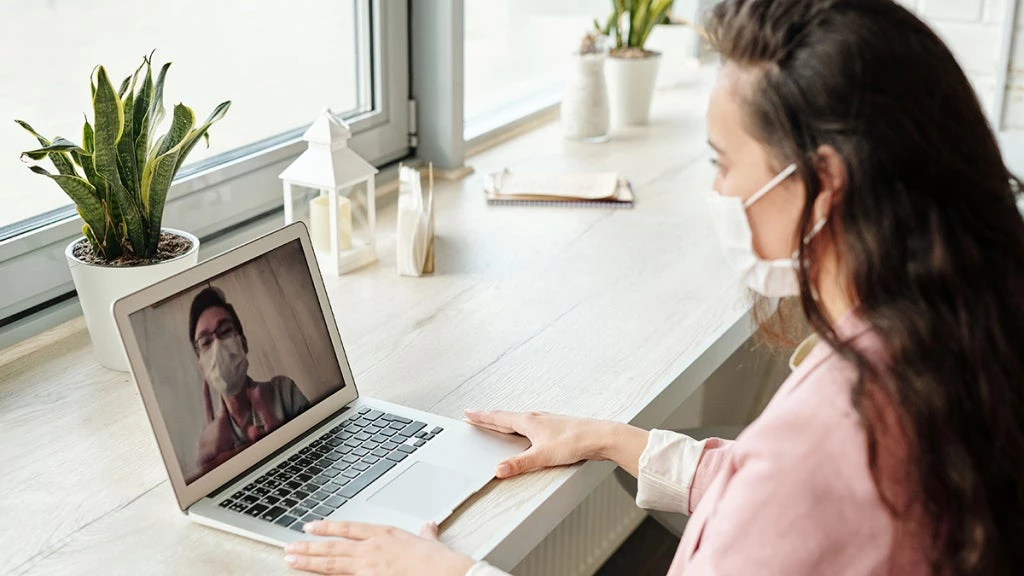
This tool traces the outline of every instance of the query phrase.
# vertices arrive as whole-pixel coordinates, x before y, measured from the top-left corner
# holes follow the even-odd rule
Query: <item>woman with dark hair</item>
[[[1013,197],[1021,184],[1008,173],[974,92],[952,54],[923,22],[890,0],[726,0],[715,6],[707,32],[724,59],[707,114],[707,130],[718,170],[710,203],[716,228],[730,258],[752,290],[769,297],[797,296],[818,342],[758,418],[735,441],[697,440],[669,432],[539,413],[466,413],[479,426],[530,437],[533,447],[498,467],[499,478],[587,459],[612,460],[639,478],[638,505],[692,513],[670,571],[674,575],[1009,575],[1024,570],[1024,224]],[[346,538],[291,546],[288,562],[303,569],[344,574],[500,574],[484,563],[474,564],[429,538],[373,526],[325,522],[310,525],[309,532]]]

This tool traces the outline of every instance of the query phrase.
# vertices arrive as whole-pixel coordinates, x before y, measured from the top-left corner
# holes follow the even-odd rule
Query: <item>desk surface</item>
[[[381,262],[353,274],[326,280],[357,383],[362,393],[459,419],[464,408],[538,409],[627,421],[650,427],[662,422],[750,333],[749,308],[735,278],[723,263],[701,196],[711,181],[703,125],[706,85],[657,94],[651,126],[620,131],[609,144],[589,145],[564,142],[557,122],[529,132],[469,159],[477,173],[461,182],[440,183],[437,189],[437,271],[432,277],[402,278],[395,274],[393,202],[381,211]],[[0,352],[0,573],[44,574],[117,573],[285,573],[281,550],[190,523],[177,508],[136,388],[127,375],[102,369],[92,360],[85,324],[80,318]],[[612,470],[608,463],[591,463],[490,484],[442,526],[442,539],[461,552],[511,568]],[[618,170],[632,180],[638,199],[635,209],[487,207],[481,190],[483,174],[507,167],[513,170]]]

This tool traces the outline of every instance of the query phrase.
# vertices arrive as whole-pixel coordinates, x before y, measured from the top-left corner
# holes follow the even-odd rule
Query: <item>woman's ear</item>
[[[831,213],[834,206],[838,204],[845,190],[847,182],[847,173],[845,165],[840,155],[832,146],[824,145],[816,149],[815,160],[815,167],[821,186],[820,192],[815,201],[813,221],[819,221],[823,218],[827,218]]]

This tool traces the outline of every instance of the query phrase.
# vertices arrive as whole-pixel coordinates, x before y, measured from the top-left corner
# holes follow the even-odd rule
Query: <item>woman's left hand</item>
[[[369,524],[331,521],[317,521],[305,525],[305,531],[310,534],[335,538],[322,540],[293,542],[287,545],[285,561],[291,568],[324,574],[339,574],[365,576],[403,576],[409,574],[428,574],[440,576],[464,576],[475,563],[469,558],[458,554],[437,540],[437,524],[427,524],[418,536],[396,528]]]

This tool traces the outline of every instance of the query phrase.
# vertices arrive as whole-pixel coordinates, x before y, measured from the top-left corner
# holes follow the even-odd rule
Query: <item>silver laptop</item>
[[[277,545],[306,538],[301,525],[321,518],[393,525],[416,533],[427,521],[442,522],[461,503],[491,480],[497,463],[529,446],[526,440],[480,430],[465,423],[359,395],[304,224],[296,222],[115,302],[113,310],[132,372],[139,389],[180,508],[197,522]]]

